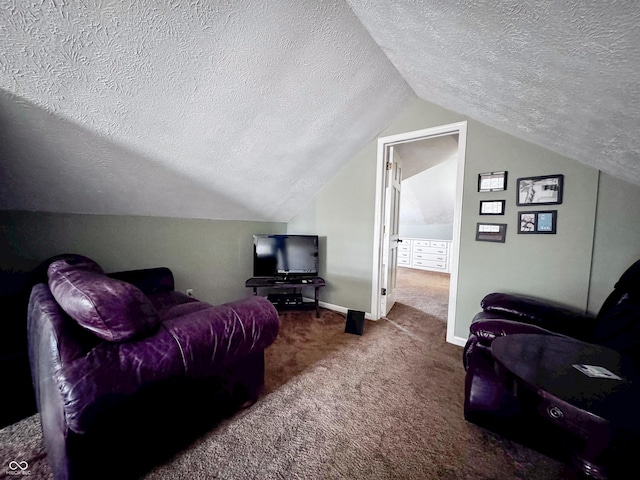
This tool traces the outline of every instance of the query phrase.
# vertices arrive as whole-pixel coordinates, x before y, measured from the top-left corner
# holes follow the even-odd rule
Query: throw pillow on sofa
[[[132,284],[112,278],[98,272],[91,266],[62,259],[51,263],[48,269],[49,287],[54,297],[63,310],[80,325],[104,340],[119,342],[150,334],[157,330],[160,323],[159,315],[145,294]]]

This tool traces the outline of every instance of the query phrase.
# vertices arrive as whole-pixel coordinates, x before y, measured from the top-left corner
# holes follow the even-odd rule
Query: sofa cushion
[[[167,309],[159,310],[162,321],[169,320],[174,318],[181,317],[195,313],[200,311],[205,310],[211,307],[211,305],[207,303],[199,301],[195,301],[191,302],[188,302],[175,305]]]
[[[109,277],[96,271],[91,265],[72,263],[64,259],[51,263],[48,270],[49,286],[52,294],[62,309],[80,325],[104,340],[120,342],[152,333],[158,328],[160,321],[158,313],[143,292],[133,285],[123,281]]]

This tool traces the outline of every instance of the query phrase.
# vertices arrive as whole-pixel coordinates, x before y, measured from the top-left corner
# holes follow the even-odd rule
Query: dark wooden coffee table
[[[561,428],[582,439],[583,446],[576,454],[576,465],[586,474],[593,478],[607,479],[607,454],[620,441],[640,435],[640,416],[637,409],[640,404],[640,376],[631,360],[613,350],[562,336],[530,334],[512,334],[495,339],[491,348],[496,362],[514,377],[515,387],[523,387],[534,393],[539,399],[537,410],[541,415]],[[595,375],[599,368],[602,373],[609,372],[619,378],[601,378]]]

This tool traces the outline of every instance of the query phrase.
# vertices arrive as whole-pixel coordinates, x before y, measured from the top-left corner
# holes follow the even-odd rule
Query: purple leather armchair
[[[219,306],[211,306],[175,291],[172,273],[167,267],[106,274],[96,262],[78,255],[64,255],[48,266],[48,282],[33,286],[28,309],[28,336],[30,365],[49,463],[56,479],[134,478],[181,447],[224,417],[256,400],[264,386],[264,351],[277,337],[280,319],[273,305],[262,297],[253,297]]]

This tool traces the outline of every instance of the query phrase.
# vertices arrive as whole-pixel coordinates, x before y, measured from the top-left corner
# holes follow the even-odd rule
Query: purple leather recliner
[[[48,267],[48,282],[33,286],[28,308],[28,336],[30,365],[49,463],[56,479],[133,478],[169,456],[225,416],[256,400],[264,386],[264,351],[276,338],[279,328],[279,317],[273,305],[262,297],[253,297],[218,306],[201,302],[175,291],[172,273],[167,267],[106,274],[96,262],[79,255],[58,256]]]
[[[513,386],[496,366],[491,349],[492,343],[497,337],[513,334],[542,334],[567,336],[587,343],[596,344],[616,350],[632,360],[640,371],[640,260],[625,271],[616,284],[614,290],[607,298],[596,316],[543,300],[521,295],[502,293],[490,293],[481,300],[482,311],[473,318],[468,339],[463,352],[463,363],[466,370],[464,413],[466,419],[480,425],[506,432],[551,454],[556,446],[573,440],[536,415],[534,406],[528,402],[537,401],[522,391],[514,392]]]

